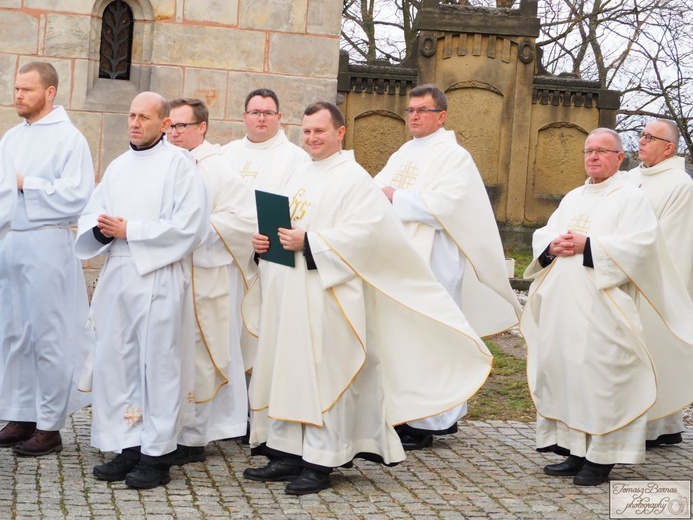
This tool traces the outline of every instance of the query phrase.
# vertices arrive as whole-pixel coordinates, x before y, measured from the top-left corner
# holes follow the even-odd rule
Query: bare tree
[[[551,73],[569,72],[583,78],[598,81],[601,87],[623,91],[618,129],[631,135],[630,143],[634,142],[634,132],[641,128],[645,119],[656,117],[670,119],[678,125],[689,157],[693,157],[693,142],[691,138],[693,103],[693,85],[690,81],[693,70],[693,40],[689,34],[693,17],[685,0],[547,0],[540,3],[539,15],[542,21],[542,34],[537,44],[543,49],[543,67]]]
[[[385,59],[390,63],[395,64],[402,62],[411,51],[411,46],[416,35],[414,28],[414,22],[415,16],[421,6],[421,0],[344,0],[342,15],[343,20],[341,34],[342,48],[347,49],[355,61],[365,63],[372,64]]]

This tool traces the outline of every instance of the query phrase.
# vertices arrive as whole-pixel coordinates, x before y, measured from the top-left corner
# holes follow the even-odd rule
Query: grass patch
[[[486,341],[487,345],[494,357],[494,364],[490,375],[483,387],[469,401],[467,419],[476,420],[512,420],[524,422],[534,421],[536,413],[527,384],[526,375],[526,363],[524,359],[506,352],[492,341]]]
[[[531,262],[533,259],[533,254],[531,249],[516,247],[511,248],[506,248],[505,253],[506,258],[511,258],[515,260],[515,272],[514,270],[515,277],[521,278],[526,268]]]

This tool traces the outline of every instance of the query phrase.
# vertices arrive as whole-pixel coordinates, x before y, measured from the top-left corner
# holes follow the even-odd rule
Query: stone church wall
[[[130,80],[99,79],[99,56],[103,13],[111,0],[0,0],[0,135],[20,121],[13,106],[13,88],[16,71],[27,62],[37,60],[51,62],[58,72],[60,79],[56,103],[64,106],[72,120],[88,139],[98,180],[111,160],[128,148],[127,113],[131,99],[140,91],[153,90],[169,98],[182,96],[202,98],[209,105],[211,118],[208,139],[222,144],[244,135],[242,120],[243,104],[247,93],[256,88],[271,88],[279,95],[286,130],[292,140],[299,142],[301,116],[306,105],[317,100],[335,100],[342,1],[333,0],[124,0],[133,12],[134,30]],[[97,259],[86,263],[85,272],[91,289],[101,262]]]

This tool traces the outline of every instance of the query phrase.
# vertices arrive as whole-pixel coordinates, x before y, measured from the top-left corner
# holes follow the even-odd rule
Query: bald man
[[[170,123],[168,102],[155,92],[144,92],[135,97],[131,105],[128,120],[130,149],[111,163],[80,219],[76,247],[78,258],[85,259],[101,254],[106,255],[92,303],[93,322],[97,338],[91,382],[86,376],[82,383],[87,391],[91,385],[93,405],[92,445],[100,450],[120,452],[112,461],[94,467],[93,474],[98,480],[124,481],[129,487],[152,488],[170,482],[169,470],[182,428],[194,419],[194,314],[192,308],[191,272],[192,252],[207,236],[210,214],[203,184],[191,159],[163,138]]]
[[[631,182],[642,189],[652,204],[667,246],[681,279],[689,294],[693,297],[693,208],[693,179],[686,173],[684,158],[676,155],[680,136],[678,128],[672,121],[658,119],[647,123],[639,139],[639,166],[628,172],[627,177]],[[683,415],[681,411],[672,415],[648,423],[647,436],[647,447],[651,448],[667,444],[677,444],[683,441],[680,433],[684,430]],[[677,359],[672,359],[672,363],[677,363]]]

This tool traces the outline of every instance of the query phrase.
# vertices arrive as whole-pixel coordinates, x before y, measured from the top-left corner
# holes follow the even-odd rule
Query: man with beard
[[[30,62],[20,68],[15,80],[15,103],[18,114],[24,121],[6,133],[1,142],[1,174],[14,180],[18,194],[10,230],[0,242],[0,338],[2,342],[2,366],[0,372],[0,419],[9,421],[0,433],[0,446],[13,446],[16,455],[39,456],[62,450],[60,430],[65,424],[67,415],[88,404],[88,396],[77,392],[77,378],[88,352],[93,346],[93,334],[87,327],[88,301],[81,264],[74,255],[74,235],[70,227],[74,225],[92,193],[94,185],[94,170],[86,138],[73,126],[63,106],[53,105],[58,86],[58,76],[53,66],[43,62]],[[5,214],[9,208],[3,207],[0,212]]]

